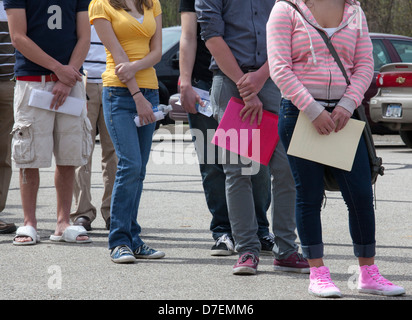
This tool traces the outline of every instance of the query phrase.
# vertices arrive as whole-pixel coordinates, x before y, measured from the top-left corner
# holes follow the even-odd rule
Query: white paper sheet
[[[83,110],[86,101],[78,98],[71,97],[67,97],[66,102],[57,109],[50,109],[51,102],[53,98],[53,94],[47,91],[40,90],[36,89],[32,89],[29,101],[29,106],[35,107],[51,111],[56,112],[64,113],[76,116],[80,116]]]

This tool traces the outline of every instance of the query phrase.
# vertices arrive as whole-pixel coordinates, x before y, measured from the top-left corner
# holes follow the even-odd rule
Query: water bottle
[[[163,111],[156,111],[155,113],[154,111],[154,115],[156,119],[156,121],[158,121],[164,119],[164,115]],[[134,119],[134,121],[137,127],[139,127],[143,125],[146,125],[146,123],[140,124],[139,118],[140,117],[136,115]]]
[[[209,101],[205,100],[202,100],[204,104],[204,106],[203,106],[198,103],[196,103],[196,110],[200,113],[206,116],[207,117],[209,117],[213,115],[213,111]]]
[[[159,104],[158,109],[163,112],[163,113],[165,117],[168,113],[168,112],[172,110],[172,106],[170,105]]]
[[[161,104],[155,109],[159,111],[157,111],[153,112],[157,122],[158,121],[164,119],[164,118],[168,113],[168,112],[172,110],[172,106],[171,105],[167,105]],[[134,120],[137,127],[140,127],[141,125],[138,116],[135,116]],[[145,125],[145,123],[142,124]]]

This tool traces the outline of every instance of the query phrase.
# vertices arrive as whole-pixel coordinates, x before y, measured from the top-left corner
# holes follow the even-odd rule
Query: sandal
[[[80,243],[89,243],[93,241],[89,238],[85,240],[77,240],[77,237],[82,236],[88,236],[86,229],[82,226],[76,226],[72,225],[72,226],[67,227],[61,236],[52,235],[50,236],[50,240],[56,242]]]
[[[40,241],[40,238],[35,228],[31,226],[27,225],[29,226],[24,226],[20,227],[16,230],[16,234],[13,240],[13,244],[16,245],[33,245]],[[24,242],[16,241],[17,237],[29,237],[33,240]]]

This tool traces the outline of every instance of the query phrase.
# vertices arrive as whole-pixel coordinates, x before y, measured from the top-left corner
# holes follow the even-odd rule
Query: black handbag
[[[360,105],[354,112],[355,118],[365,122],[365,127],[362,135],[365,141],[368,151],[370,167],[371,167],[371,181],[372,185],[376,183],[378,176],[384,174],[384,168],[382,164],[382,158],[377,156],[371,130],[365,113],[364,106]],[[347,85],[350,85],[350,81],[345,70],[343,65],[332,43],[327,35],[321,30],[315,28],[321,36],[339,67],[342,73],[345,78]],[[331,171],[325,166],[324,181],[324,186],[325,190],[330,191],[339,191],[340,189],[336,180]],[[293,4],[287,1],[284,1],[287,3],[299,12],[298,8]]]

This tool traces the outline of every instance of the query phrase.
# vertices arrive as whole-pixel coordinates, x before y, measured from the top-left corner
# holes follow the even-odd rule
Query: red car
[[[372,121],[369,114],[369,100],[376,95],[378,91],[378,88],[376,84],[376,79],[380,69],[385,64],[397,62],[412,62],[412,38],[404,36],[378,33],[370,33],[370,37],[373,45],[374,69],[374,75],[371,84],[364,97],[363,104],[365,106],[365,110],[373,134],[395,134],[399,133],[388,128]],[[171,96],[169,103],[173,108],[169,115],[173,120],[187,122],[187,115],[181,106],[175,104],[179,99],[179,93]]]

